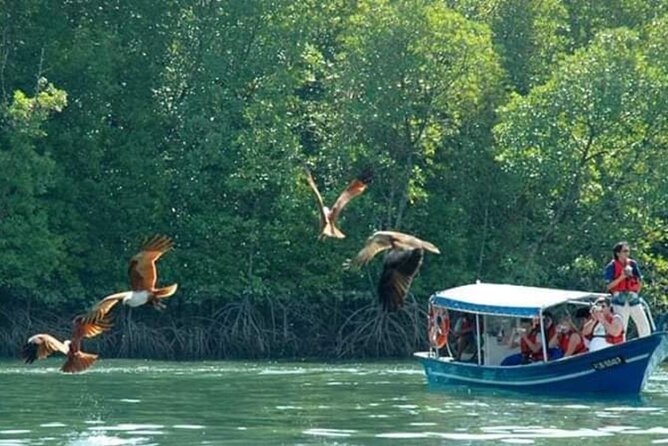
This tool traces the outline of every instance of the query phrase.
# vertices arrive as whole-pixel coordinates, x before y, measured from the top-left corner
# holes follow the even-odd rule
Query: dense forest
[[[109,293],[128,289],[127,265],[144,237],[159,233],[173,237],[177,245],[159,263],[160,283],[180,283],[165,312],[144,308],[117,310],[114,330],[91,344],[106,357],[197,358],[362,357],[404,356],[425,345],[426,301],[435,290],[481,281],[603,291],[602,270],[618,240],[628,240],[645,276],[645,295],[657,313],[664,310],[668,273],[668,0],[331,0],[264,0],[64,1],[0,0],[0,356],[14,356],[29,334],[44,331],[67,337],[72,316]],[[426,256],[405,307],[398,313],[383,313],[377,301],[375,285],[382,266],[378,259],[358,273],[341,268],[374,230],[396,229],[435,243],[443,254]],[[368,190],[349,204],[339,221],[346,239],[318,241],[318,210],[302,169],[308,163],[327,203],[332,202],[353,177],[370,165],[375,176]]]

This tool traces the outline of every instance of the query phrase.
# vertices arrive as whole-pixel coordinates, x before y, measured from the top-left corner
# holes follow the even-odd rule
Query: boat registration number
[[[602,370],[624,364],[626,360],[621,356],[615,356],[617,357],[608,358],[604,360],[592,363],[593,368],[596,370]]]

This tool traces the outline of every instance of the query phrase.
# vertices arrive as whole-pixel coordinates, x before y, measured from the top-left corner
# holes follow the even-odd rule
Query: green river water
[[[422,367],[415,361],[335,363],[213,362],[178,362],[101,360],[89,372],[72,376],[59,373],[60,360],[50,359],[31,366],[16,361],[0,362],[0,445],[233,445],[237,444],[340,445],[451,445],[487,444],[586,445],[668,444],[668,363],[654,374],[647,388],[639,398],[615,400],[578,399],[508,394],[486,391],[448,390],[427,387]]]

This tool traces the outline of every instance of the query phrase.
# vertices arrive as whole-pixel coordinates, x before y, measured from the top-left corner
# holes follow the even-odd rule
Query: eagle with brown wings
[[[358,268],[368,263],[380,252],[390,250],[383,260],[383,270],[380,277],[377,290],[379,299],[386,311],[396,311],[404,305],[404,301],[412,282],[423,262],[424,250],[440,255],[440,251],[435,245],[411,235],[393,231],[377,231],[367,239],[364,247],[350,263],[352,267]]]
[[[82,324],[91,324],[108,323],[109,313],[119,302],[130,307],[138,307],[144,305],[151,305],[160,311],[166,307],[162,301],[177,292],[178,284],[174,284],[164,287],[157,287],[157,273],[156,262],[163,254],[172,249],[174,244],[171,238],[157,234],[144,242],[139,252],[130,259],[128,273],[131,290],[113,294],[106,297],[97,303],[86,313],[78,317]]]
[[[318,239],[321,240],[326,237],[339,238],[345,238],[345,234],[343,234],[336,224],[342,209],[346,206],[349,201],[363,193],[371,182],[372,178],[372,172],[368,169],[363,172],[349,184],[343,192],[338,197],[331,209],[326,206],[311,173],[309,169],[305,166],[307,182],[315,195],[320,217],[320,233]]]

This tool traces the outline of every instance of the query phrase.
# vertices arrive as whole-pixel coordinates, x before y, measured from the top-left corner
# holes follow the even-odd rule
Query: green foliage
[[[339,159],[339,163],[372,164],[379,180],[374,184],[378,204],[374,218],[377,227],[400,229],[407,207],[426,199],[425,174],[436,155],[444,149],[441,141],[454,133],[469,120],[477,119],[485,104],[483,99],[487,91],[498,86],[500,69],[491,45],[489,32],[483,26],[477,25],[437,2],[360,2],[358,12],[351,16],[349,28],[342,36],[341,53],[332,75],[332,92],[336,116],[334,145],[354,148],[350,158]]]
[[[664,0],[609,0],[604,2],[596,1],[562,0],[569,12],[569,21],[570,35],[575,48],[582,47],[590,43],[593,38],[600,32],[606,29],[622,27],[638,28],[667,13],[668,9],[668,3]]]
[[[55,311],[66,315],[107,294],[127,288],[127,262],[147,234],[164,233],[175,237],[176,249],[161,259],[159,283],[180,283],[169,312],[173,327],[142,328],[147,336],[163,339],[151,352],[168,356],[169,345],[178,345],[179,357],[245,355],[257,347],[264,354],[325,350],[343,355],[394,355],[411,350],[423,335],[420,309],[432,291],[478,280],[584,289],[602,289],[601,271],[616,240],[629,239],[646,276],[646,293],[658,306],[664,299],[668,252],[666,227],[668,187],[668,19],[665,0],[616,0],[611,2],[475,0],[375,0],[322,2],[289,0],[166,2],[65,2],[58,8],[40,1],[0,2],[0,228],[0,311],[9,301],[27,304],[20,320],[29,320],[30,304],[59,303]],[[400,229],[435,243],[445,254],[427,256],[412,286],[409,309],[395,316],[378,315],[374,296],[382,255],[357,275],[341,267],[377,229]],[[310,164],[326,204],[330,205],[354,176],[371,166],[375,179],[367,191],[348,205],[339,220],[345,239],[317,242],[318,213],[301,166]],[[372,334],[386,330],[394,332],[387,345],[379,345]],[[127,339],[119,342],[118,355],[137,354]]]
[[[638,239],[655,225],[653,208],[647,208],[646,203],[662,200],[663,180],[653,181],[653,169],[665,164],[662,152],[666,127],[665,104],[666,82],[654,75],[654,70],[643,56],[638,35],[627,30],[617,30],[600,34],[591,46],[564,60],[548,82],[525,97],[516,96],[502,111],[501,121],[495,129],[500,149],[498,158],[502,166],[517,175],[516,201],[522,228],[531,231],[524,234],[522,246],[529,247],[524,257],[530,270],[535,262],[551,269],[565,264],[575,251],[584,256],[591,247],[610,245],[620,238]]]
[[[561,0],[534,1],[528,0],[484,0],[476,1],[451,2],[453,7],[473,19],[478,20],[489,25],[493,34],[493,41],[502,59],[510,81],[515,90],[523,94],[527,93],[530,88],[543,82],[549,75],[555,62],[569,47],[569,37],[568,10]]]
[[[45,284],[44,277],[57,271],[58,263],[64,254],[59,236],[52,231],[47,210],[50,189],[53,185],[55,165],[48,151],[38,145],[41,139],[47,136],[43,129],[44,123],[52,112],[60,112],[67,105],[67,96],[65,92],[56,88],[41,77],[38,82],[37,93],[33,98],[19,90],[15,91],[12,103],[0,108],[0,163],[3,173],[0,177],[0,198],[2,205],[0,212],[0,287],[9,288],[20,295],[26,292],[32,293]],[[53,297],[48,293],[42,293],[42,297],[46,299]]]

